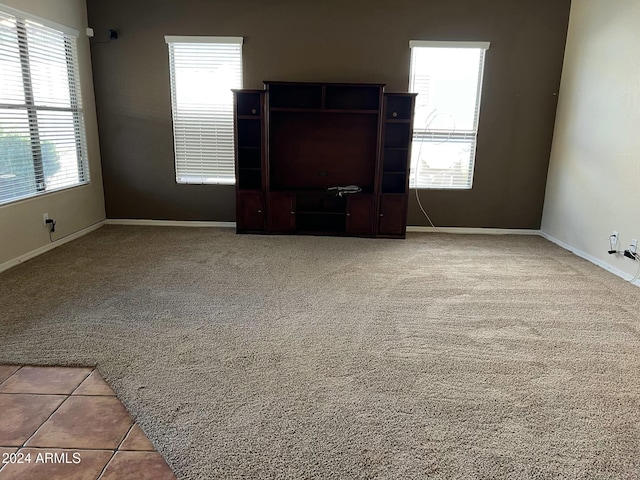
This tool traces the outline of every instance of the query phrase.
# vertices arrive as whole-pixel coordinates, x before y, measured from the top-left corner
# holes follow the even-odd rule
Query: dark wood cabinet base
[[[265,231],[265,208],[264,195],[260,192],[255,193],[247,192],[243,192],[237,195],[237,203],[236,224],[238,233],[260,233]]]

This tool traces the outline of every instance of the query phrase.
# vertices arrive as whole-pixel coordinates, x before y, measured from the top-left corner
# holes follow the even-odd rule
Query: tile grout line
[[[96,480],[100,480],[103,476],[108,467],[115,457],[115,456],[117,452],[115,451],[113,451],[112,455],[106,463],[100,472],[96,479]]]
[[[54,410],[40,425],[23,443],[19,449],[27,447],[26,443],[34,437],[44,425],[61,407],[71,397],[71,393],[77,389],[88,377],[94,369],[92,369],[87,376],[83,379],[81,381],[78,385],[70,394],[66,394],[66,397]],[[48,395],[54,395],[53,393]],[[55,447],[49,447],[52,448],[57,448]]]
[[[22,395],[66,395],[71,396],[82,384],[96,369],[95,367],[60,367],[63,368],[92,368],[88,375],[82,379],[78,385],[74,388],[72,392],[68,394],[64,393],[60,394],[52,393],[34,393],[26,392],[28,393],[12,392],[0,392],[0,395],[13,395],[17,394]],[[0,387],[12,377],[20,371],[24,366],[19,366],[19,368],[2,382],[0,382]],[[103,396],[101,395],[77,395],[80,396]],[[34,367],[37,368],[52,368],[48,366],[43,367]]]
[[[136,424],[135,419],[131,418],[134,420],[132,424],[129,428],[125,434],[123,438],[116,448],[115,450],[118,451],[120,451],[120,449],[130,433]],[[127,414],[128,412],[130,416],[130,414],[128,411]]]
[[[83,383],[87,380],[96,369],[97,368],[93,367],[92,368],[85,378],[83,378],[77,386],[73,389],[71,393],[69,393],[69,396],[72,396],[74,392],[78,390]]]
[[[105,465],[98,476],[96,480],[100,480],[104,474],[106,470],[109,465],[113,460],[118,452],[120,452],[120,448],[127,438],[129,434],[136,424],[136,422],[132,415],[127,411],[131,417],[133,421],[131,426],[129,427],[121,441],[119,443],[117,447],[113,450],[113,454],[109,460]]]
[[[23,448],[30,448],[25,444],[34,437],[42,427],[59,409],[66,401],[69,397],[70,396],[66,396],[62,401],[54,410],[38,427],[22,444],[19,448],[19,450]]]
[[[129,434],[136,424],[135,418],[131,414],[126,407],[122,402],[116,395],[115,398],[118,399],[125,409],[125,410],[129,415],[132,419],[132,423],[125,433],[122,439],[118,444],[115,449],[112,450],[112,455],[106,463],[100,472],[96,480],[100,480],[103,476],[107,469],[114,459],[120,448],[128,436]],[[97,371],[97,367],[93,370]]]
[[[49,396],[56,395],[61,396],[59,395],[71,396],[71,394],[67,394],[39,393],[27,393],[5,392],[0,392],[0,396],[3,395],[22,395],[45,396]],[[89,394],[76,394],[72,396],[74,397],[114,397],[118,398],[116,395],[111,395]]]
[[[15,371],[5,379],[1,382],[0,383],[0,387],[21,369],[22,369],[23,366],[21,365],[19,365],[17,370]]]
[[[10,463],[3,464],[5,463],[0,463],[0,472]],[[18,449],[13,453],[17,453],[19,451],[19,447]],[[5,447],[8,448],[18,448],[16,447]],[[5,448],[4,446],[3,448]]]
[[[133,420],[132,424],[128,429],[116,448],[112,450],[112,455],[103,468],[98,476],[96,480],[100,480],[101,479],[110,463],[112,462],[116,455],[120,450],[120,448],[126,439],[133,428],[136,424],[135,420],[125,407],[125,409],[129,414]]]
[[[54,449],[58,450],[93,451],[98,450],[106,452],[110,452],[110,456],[98,475],[96,480],[102,479],[109,466],[113,461],[116,455],[137,423],[131,414],[127,411],[131,417],[132,422],[119,443],[114,449],[99,449],[91,447],[81,448],[43,447],[31,447],[26,444],[34,438],[43,427],[68,400],[72,397],[105,397],[105,395],[73,395],[91,375],[97,371],[97,367],[92,367],[86,376],[82,378],[76,387],[69,393],[56,394],[54,393],[30,393],[27,395],[35,395],[65,397],[61,402],[52,412],[20,446],[11,446],[5,448],[15,449],[16,453],[24,449],[41,450]],[[3,384],[24,367],[24,365],[17,365],[18,368],[8,377],[0,383]],[[0,392],[0,395],[16,395],[16,392]],[[107,396],[118,399],[115,394]],[[2,464],[0,467],[1,472],[6,465]],[[154,452],[158,453],[154,446]]]
[[[85,451],[97,451],[112,452],[115,450],[112,448],[97,448],[83,447],[79,448],[61,447],[35,447],[29,446],[21,447],[17,447],[0,447],[1,448],[21,448],[33,450],[53,450],[51,449],[60,450]]]
[[[15,371],[1,382],[0,381],[0,386],[3,384],[19,371],[22,369],[23,365],[17,365],[18,367]],[[0,472],[9,464],[0,463]],[[18,453],[21,447],[17,447],[14,446],[10,447],[6,447],[11,449],[15,448],[16,452],[13,453]]]

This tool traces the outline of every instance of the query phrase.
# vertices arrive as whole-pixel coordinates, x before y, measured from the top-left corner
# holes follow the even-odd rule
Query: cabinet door
[[[268,193],[268,200],[269,213],[268,220],[268,228],[269,232],[280,233],[293,232],[295,229],[295,195],[288,193]]]
[[[264,198],[262,193],[238,193],[237,198],[237,202],[236,223],[238,232],[253,231],[264,231],[265,226],[264,203]]]
[[[406,220],[406,195],[380,195],[380,202],[378,234],[382,235],[405,236]]]
[[[347,235],[359,235],[366,236],[373,235],[374,219],[374,197],[371,195],[351,195],[347,197],[347,207],[346,230]]]

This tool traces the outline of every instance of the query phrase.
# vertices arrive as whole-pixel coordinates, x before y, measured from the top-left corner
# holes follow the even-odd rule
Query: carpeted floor
[[[181,479],[249,478],[432,479],[627,479],[640,478],[640,290],[539,237],[412,234],[404,241],[316,237],[236,236],[233,230],[110,226],[0,274],[0,363],[96,365]]]

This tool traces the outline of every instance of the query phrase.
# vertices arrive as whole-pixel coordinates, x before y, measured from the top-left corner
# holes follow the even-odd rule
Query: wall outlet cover
[[[611,235],[610,236],[610,240],[612,245],[617,245],[619,236],[617,235],[619,235],[617,231],[613,231]]]

